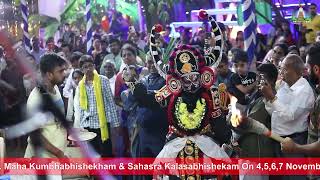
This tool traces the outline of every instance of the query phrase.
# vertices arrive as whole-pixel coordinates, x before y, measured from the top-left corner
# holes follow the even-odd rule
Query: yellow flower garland
[[[185,129],[190,130],[195,129],[200,127],[201,123],[202,120],[205,114],[206,108],[205,109],[206,105],[205,100],[202,98],[198,100],[196,104],[196,108],[193,111],[193,113],[188,112],[186,103],[183,103],[181,99],[178,99],[178,101],[176,105],[176,110],[175,114],[177,119],[178,119],[179,125],[180,126]]]

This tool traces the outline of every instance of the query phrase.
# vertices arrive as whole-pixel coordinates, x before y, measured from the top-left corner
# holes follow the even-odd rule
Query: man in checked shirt
[[[113,154],[115,154],[115,142],[114,137],[111,137],[111,133],[110,128],[114,128],[115,133],[120,133],[120,123],[117,112],[112,93],[108,79],[104,76],[100,75],[95,71],[94,62],[91,56],[87,55],[83,55],[80,59],[79,65],[85,75],[79,84],[76,91],[74,103],[75,109],[75,123],[81,128],[87,129],[88,131],[96,133],[97,135],[94,139],[90,141],[91,144],[96,151],[103,157],[112,157]]]

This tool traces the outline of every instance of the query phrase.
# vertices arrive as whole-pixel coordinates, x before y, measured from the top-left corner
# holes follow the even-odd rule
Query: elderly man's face
[[[290,63],[286,57],[281,64],[280,73],[281,77],[286,83],[291,84],[292,84],[293,81],[294,83],[294,77],[296,77],[296,71],[295,71]]]
[[[82,80],[83,76],[82,75],[78,73],[74,73],[72,79],[73,77],[73,80],[76,86],[77,85],[78,85],[81,80]]]
[[[114,64],[108,62],[108,64],[107,62],[104,66],[105,73],[109,79],[110,78],[111,78],[115,75],[116,71]]]

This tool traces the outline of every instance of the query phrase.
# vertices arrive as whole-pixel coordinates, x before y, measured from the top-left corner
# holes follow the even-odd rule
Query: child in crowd
[[[256,85],[256,75],[254,72],[250,72],[249,70],[248,59],[247,53],[245,51],[238,49],[237,51],[233,53],[232,60],[234,64],[235,69],[236,73],[231,76],[229,85],[228,90],[229,91],[231,95],[235,96],[238,100],[238,104],[245,106],[248,102],[248,97]]]

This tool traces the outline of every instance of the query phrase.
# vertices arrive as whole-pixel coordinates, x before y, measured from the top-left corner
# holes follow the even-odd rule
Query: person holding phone
[[[281,64],[280,74],[283,80],[276,94],[270,84],[267,84],[261,87],[261,91],[265,99],[265,107],[271,117],[271,131],[285,138],[290,137],[295,142],[299,144],[307,144],[307,138],[308,118],[314,104],[315,99],[313,90],[308,81],[302,77],[305,67],[301,58],[294,54],[288,54]],[[277,158],[278,157],[304,157],[302,153],[290,154],[281,152],[280,142],[275,144]],[[301,179],[306,179],[302,176],[294,178]]]
[[[133,42],[140,50],[144,50],[146,45],[146,44],[147,43],[140,38],[140,34],[138,31],[137,33],[134,26],[130,26],[129,29],[129,31],[128,40]]]
[[[315,156],[319,156],[320,154],[320,143],[319,139],[320,135],[320,123],[319,119],[320,111],[319,105],[320,99],[319,95],[320,65],[319,59],[320,57],[320,42],[318,42],[311,46],[307,55],[307,60],[309,76],[311,81],[317,84],[317,89],[316,87],[315,91],[318,96],[315,102],[312,113],[310,115],[310,121],[308,131],[308,144],[304,145],[302,145],[295,143],[293,139],[288,137],[282,144],[281,142],[282,151],[286,153],[302,153],[306,155]]]
[[[266,85],[271,86],[275,93],[275,86],[278,75],[278,71],[276,67],[272,64],[261,64],[257,69],[257,80],[258,84],[254,87],[254,91],[250,97],[248,105],[242,114],[242,118],[245,119],[249,117],[263,123],[266,127],[271,128],[271,117],[266,110],[265,107],[264,97],[262,95],[261,88]],[[240,135],[237,140],[239,145],[242,150],[239,155],[242,157],[272,157],[274,152],[273,148],[272,141],[266,137],[252,133],[246,133],[246,134],[235,129],[235,132]]]

